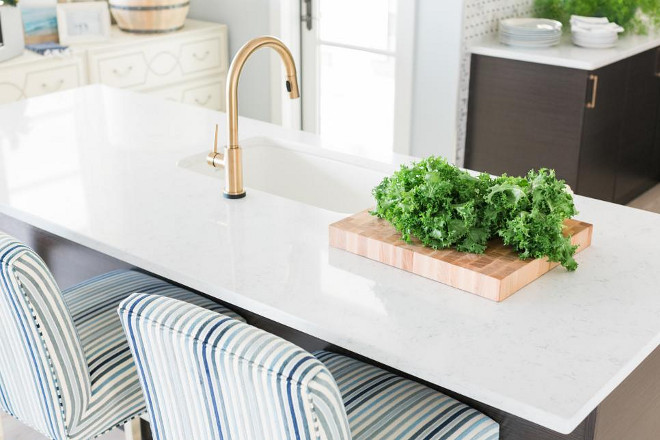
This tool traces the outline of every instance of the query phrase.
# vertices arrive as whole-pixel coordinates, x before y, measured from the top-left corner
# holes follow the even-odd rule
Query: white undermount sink
[[[373,207],[375,203],[371,195],[371,190],[386,176],[391,174],[395,169],[390,165],[323,149],[303,145],[285,144],[272,138],[251,138],[240,142],[243,149],[244,181],[248,196],[251,188],[335,212],[350,214]],[[211,168],[206,162],[207,151],[180,160],[178,166],[196,172],[215,177],[221,182],[224,178],[224,169]]]

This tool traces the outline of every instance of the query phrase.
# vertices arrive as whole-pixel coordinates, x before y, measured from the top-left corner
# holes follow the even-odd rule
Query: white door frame
[[[272,33],[279,36],[292,50],[298,69],[302,99],[294,106],[286,97],[281,81],[284,74],[283,67],[275,67],[281,64],[277,58],[272,58],[271,65],[272,77],[272,108],[273,122],[277,122],[288,128],[303,129],[301,104],[306,92],[315,95],[318,82],[318,72],[302,72],[301,60],[305,57],[318,57],[318,51],[309,45],[302,45],[301,23],[300,18],[303,12],[301,8],[301,0],[271,0],[271,23]],[[393,151],[402,154],[411,154],[411,126],[415,41],[416,2],[409,0],[398,0],[397,23],[395,74],[395,107],[393,134]],[[312,17],[313,21],[312,32],[318,31],[318,0],[312,0]],[[318,120],[304,120],[304,130],[316,132],[318,128]]]
[[[270,24],[271,34],[281,39],[289,48],[293,56],[297,68],[298,78],[301,88],[301,94],[305,93],[301,80],[301,44],[300,21],[301,13],[299,0],[270,0]],[[286,128],[297,130],[302,129],[302,99],[290,100],[286,91],[285,84],[286,72],[280,58],[276,53],[272,53],[270,62],[271,98],[271,122],[281,125]]]
[[[411,155],[411,139],[413,83],[415,50],[415,43],[416,1],[406,0],[398,0],[396,31],[395,91],[395,97],[393,151],[400,154]]]

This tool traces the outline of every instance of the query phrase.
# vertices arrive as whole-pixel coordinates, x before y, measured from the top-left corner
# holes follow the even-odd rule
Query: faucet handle
[[[213,151],[214,153],[218,153],[217,149],[218,139],[219,125],[217,124],[215,124],[215,128],[214,141]]]
[[[207,162],[210,166],[215,167],[224,167],[224,155],[218,152],[217,148],[218,144],[218,135],[219,127],[216,123],[215,128],[214,142],[213,149],[207,156]]]

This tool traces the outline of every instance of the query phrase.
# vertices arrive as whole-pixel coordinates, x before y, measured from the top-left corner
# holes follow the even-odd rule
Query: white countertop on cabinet
[[[570,35],[565,35],[560,45],[548,48],[533,49],[508,46],[500,43],[497,38],[490,38],[474,44],[469,47],[470,52],[474,54],[535,63],[592,71],[643,52],[660,46],[660,33],[648,35],[626,35],[621,37],[616,47],[605,49],[590,49],[574,46],[570,40]]]
[[[0,212],[97,250],[464,395],[562,433],[570,432],[660,344],[660,215],[576,196],[580,219],[595,224],[592,246],[578,255],[579,269],[571,274],[558,267],[500,304],[327,246],[329,225],[341,215],[248,188],[248,198],[230,201],[221,197],[221,181],[177,166],[178,160],[206,150],[212,143],[214,123],[225,133],[223,114],[100,86],[92,86],[0,106]],[[240,137],[267,136],[320,148],[321,141],[315,136],[241,118]],[[405,158],[393,155],[385,159],[393,166]]]

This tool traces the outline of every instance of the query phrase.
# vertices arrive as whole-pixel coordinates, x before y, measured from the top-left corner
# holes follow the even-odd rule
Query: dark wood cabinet
[[[626,91],[618,153],[616,182],[614,197],[614,201],[618,203],[626,203],[647,189],[655,184],[658,171],[654,158],[656,153],[654,149],[657,134],[658,110],[660,99],[658,84],[660,80],[656,75],[656,63],[659,50],[651,50],[630,58],[627,63]]]
[[[532,168],[553,168],[578,194],[619,203],[626,203],[655,184],[660,176],[660,80],[657,76],[658,64],[658,49],[653,49],[593,71],[567,68],[473,54],[468,115],[465,162],[467,168],[498,174],[522,175]]]
[[[575,190],[578,194],[609,201],[614,201],[614,196],[618,163],[619,145],[619,137],[624,110],[624,105],[626,94],[625,85],[627,70],[625,63],[616,63],[588,74],[588,84],[586,100],[586,104],[583,103],[583,120],[579,150],[579,163]]]
[[[658,102],[656,121],[656,132],[654,146],[654,162],[656,170],[655,177],[657,181],[660,181],[660,102]],[[660,97],[660,47],[656,51],[656,77],[658,80],[656,83],[656,92]]]

